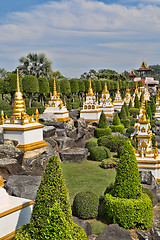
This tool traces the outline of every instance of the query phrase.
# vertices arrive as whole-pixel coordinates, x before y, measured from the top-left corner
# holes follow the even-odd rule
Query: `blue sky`
[[[40,0],[2,0],[0,11],[0,68],[4,68],[9,71],[14,70],[19,64],[18,58],[26,55],[30,52],[44,53],[53,63],[52,67],[54,71],[59,70],[65,77],[80,77],[80,74],[91,69],[111,68],[119,72],[139,67],[143,59],[150,65],[155,64],[160,64],[160,0],[120,0],[116,1],[104,0],[105,1],[97,0]]]

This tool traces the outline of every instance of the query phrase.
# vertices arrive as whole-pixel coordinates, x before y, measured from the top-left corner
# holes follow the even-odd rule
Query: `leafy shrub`
[[[125,130],[123,125],[114,125],[110,124],[109,127],[110,129],[111,127],[112,132],[118,132],[122,134],[123,132],[124,134],[124,130]]]
[[[117,151],[117,157],[120,158],[122,151],[124,146],[120,146]]]
[[[110,184],[106,189],[104,193],[105,196],[107,194],[105,193],[110,193],[114,186],[114,182],[111,182]],[[104,199],[104,198],[103,197],[103,199]]]
[[[118,164],[118,160],[113,158],[109,159],[111,158],[106,159],[102,160],[101,165],[100,163],[100,167],[105,168],[103,169],[113,168],[117,168]]]
[[[99,138],[97,142],[98,144],[98,146],[103,146],[107,148],[112,152],[117,152],[120,146],[123,146],[124,144],[128,139],[129,138],[118,136],[105,136],[100,138]]]
[[[125,198],[131,198],[135,199],[141,196],[142,190],[141,181],[140,176],[138,170],[137,162],[132,145],[131,145],[130,141],[126,141],[123,148],[119,161],[116,175],[114,187],[112,191],[111,192],[112,196],[116,197]]]
[[[95,132],[94,133],[96,138],[98,138],[104,136],[111,135],[111,131],[112,132],[110,128],[95,128]]]
[[[120,119],[117,113],[116,114],[115,116],[114,116],[112,124],[115,125],[120,125],[121,123]]]
[[[143,193],[142,194],[138,199],[130,199],[124,198],[114,197],[110,194],[106,194],[104,198],[104,209],[106,213],[107,211],[107,221],[110,223],[115,223],[127,229],[134,228],[136,227],[142,229],[147,229],[151,227],[152,227],[152,204],[150,199],[147,194]]]
[[[72,108],[75,109],[79,108],[79,102],[73,102],[72,104]]]
[[[139,113],[139,109],[137,108],[130,108],[129,111],[131,116],[135,118],[136,118],[136,117]]]
[[[96,194],[95,194],[91,192],[79,192],[75,197],[73,203],[73,214],[79,218],[84,219],[96,218],[98,214],[98,210],[99,200]]]
[[[154,195],[153,194],[149,189],[142,186],[142,192],[148,195],[151,200],[153,206],[154,202]]]
[[[15,236],[14,236],[13,240],[31,240],[34,238],[31,238],[31,236],[29,232],[29,224],[25,225],[24,225],[19,228],[16,232]]]
[[[101,146],[97,146],[90,149],[90,159],[94,161],[102,161],[102,160],[107,158],[111,156],[110,155],[109,149],[104,148],[106,147]]]
[[[98,235],[102,233],[106,227],[106,224],[105,224],[100,221],[94,221],[90,223],[91,225],[93,235],[94,234]]]
[[[136,121],[136,119],[131,116],[127,118],[130,120],[130,125],[133,126],[134,126],[134,125]]]
[[[98,128],[100,128],[105,129],[103,128],[108,128],[108,125],[106,117],[103,111],[102,110],[99,121]]]
[[[12,115],[13,111],[11,110],[4,110],[4,116],[7,117],[5,116],[10,117]]]
[[[152,143],[152,146],[155,147],[156,140],[156,136],[154,135],[153,134],[151,139]]]
[[[135,130],[133,126],[131,127],[130,127],[126,130],[126,134],[127,133],[131,135],[134,131]]]
[[[150,122],[151,125],[154,125],[155,124],[155,120],[151,119]]]
[[[121,119],[121,123],[123,124],[125,128],[128,128],[130,125],[130,120],[126,118],[127,119]]]
[[[72,103],[66,103],[67,107],[67,110],[72,110]]]
[[[3,110],[3,111],[8,110],[12,110],[12,106],[6,101],[2,100],[0,100],[0,111]]]
[[[43,107],[41,103],[37,101],[32,101],[32,107],[34,107],[39,108],[40,106],[40,108]]]
[[[42,107],[35,107],[27,108],[26,110],[27,114],[31,116],[31,115],[36,113],[36,109],[38,109],[40,115],[41,114],[44,112],[45,108],[46,107],[40,106]]]
[[[89,139],[87,142],[86,140],[85,148],[87,148],[90,152],[90,149],[96,146],[98,146],[97,141],[97,139],[96,138],[93,138]]]

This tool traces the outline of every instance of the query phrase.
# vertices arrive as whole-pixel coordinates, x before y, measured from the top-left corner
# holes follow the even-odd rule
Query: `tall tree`
[[[31,75],[26,75],[22,80],[23,89],[25,93],[29,94],[29,106],[31,109],[32,94],[34,93],[38,93],[39,91],[38,79],[35,76]]]
[[[85,91],[85,86],[83,80],[79,80],[78,82],[79,88],[79,92],[80,100],[81,102],[81,99],[83,95],[83,94]]]
[[[38,77],[42,76],[43,77],[49,78],[53,75],[52,72],[52,67],[51,69],[52,62],[49,60],[47,58],[42,52],[41,54],[35,53],[30,53],[25,57],[21,57],[19,60],[22,65],[19,66],[20,73],[24,76],[25,75],[32,75],[38,78]]]
[[[77,94],[78,94],[79,90],[78,79],[74,78],[73,78],[69,80],[72,94],[73,98],[73,103],[74,101],[74,95]]]
[[[1,80],[7,77],[7,72],[4,68],[0,68],[0,80]]]
[[[65,79],[62,79],[60,82],[60,91],[63,95],[63,97],[64,99],[66,95],[67,96],[71,93],[71,89],[69,80]]]
[[[39,77],[38,80],[39,87],[40,101],[42,104],[43,106],[44,104],[44,95],[45,93],[49,93],[49,83],[48,79],[43,77]]]
[[[135,109],[136,108],[140,108],[140,102],[138,98],[137,94],[135,95],[134,104]]]

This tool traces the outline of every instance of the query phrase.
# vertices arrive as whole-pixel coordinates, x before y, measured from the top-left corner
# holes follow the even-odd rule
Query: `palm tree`
[[[50,78],[52,75],[52,67],[51,69],[52,62],[49,60],[47,58],[44,53],[39,54],[35,53],[30,53],[26,56],[28,57],[21,57],[19,60],[22,65],[21,65],[18,67],[22,76],[28,75],[32,75],[38,78],[39,77],[43,77]]]

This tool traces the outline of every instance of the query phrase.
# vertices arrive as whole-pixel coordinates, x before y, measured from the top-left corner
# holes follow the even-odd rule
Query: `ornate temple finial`
[[[17,69],[17,92],[21,92],[20,91],[19,78],[18,68]]]
[[[4,113],[2,109],[1,114],[1,125],[5,124],[4,123]]]
[[[0,187],[3,187],[4,185],[4,180],[2,176],[0,176]]]
[[[57,96],[56,86],[55,75],[54,77],[54,81],[53,92],[53,96]]]
[[[117,83],[117,93],[119,93],[119,80]]]
[[[37,108],[36,111],[36,122],[39,123],[39,112]]]
[[[104,91],[101,93],[106,94],[110,93],[109,92],[107,88],[107,85],[105,81]]]
[[[65,102],[65,108],[67,108],[66,101]]]
[[[93,95],[93,90],[91,84],[91,77],[90,79],[90,83],[88,92],[87,96],[93,96],[94,94]]]
[[[141,109],[144,109],[145,111],[145,106],[144,93],[142,96]]]

